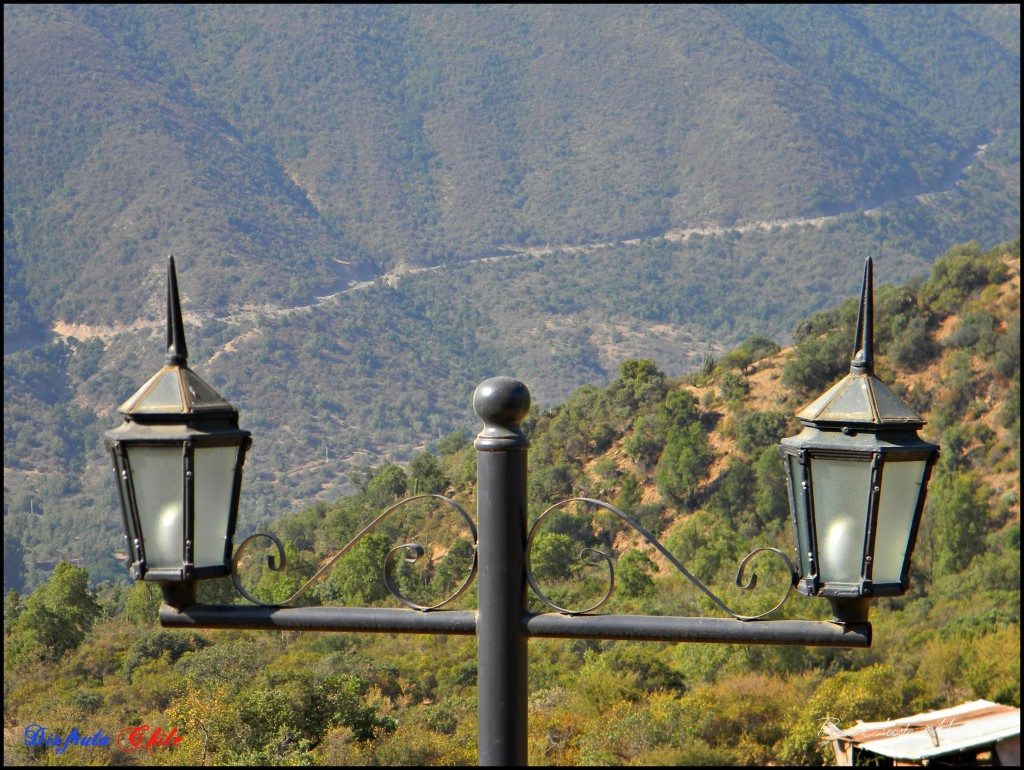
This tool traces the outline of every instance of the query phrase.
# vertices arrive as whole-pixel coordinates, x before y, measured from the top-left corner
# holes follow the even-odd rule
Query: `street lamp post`
[[[478,460],[478,528],[456,502],[438,495],[417,495],[386,509],[288,601],[272,606],[249,595],[240,582],[236,565],[252,540],[263,537],[276,543],[282,569],[284,550],[273,535],[256,535],[240,544],[231,560],[241,467],[250,434],[237,428],[237,413],[210,389],[201,391],[212,405],[209,420],[199,417],[194,404],[173,402],[171,410],[162,401],[151,426],[139,408],[173,369],[183,395],[195,376],[184,364],[184,340],[172,261],[169,272],[169,347],[175,352],[173,361],[121,408],[127,425],[108,433],[136,578],[159,580],[165,594],[159,621],[167,628],[215,628],[476,635],[478,640],[478,760],[480,765],[526,765],[528,639],[547,638],[822,646],[860,648],[871,646],[867,605],[873,595],[897,595],[907,589],[907,572],[929,472],[938,448],[908,437],[923,421],[905,405],[892,416],[894,393],[882,391],[870,370],[870,261],[867,265],[858,344],[864,354],[851,372],[884,406],[881,420],[858,419],[848,433],[828,409],[837,399],[824,396],[799,415],[809,427],[797,438],[783,440],[797,540],[798,569],[777,549],[757,549],[741,563],[736,583],[752,590],[757,576],[744,577],[749,562],[763,552],[780,556],[801,593],[828,597],[836,610],[834,621],[765,620],[788,596],[767,613],[754,616],[738,614],[701,583],[651,534],[625,512],[589,497],[563,501],[546,510],[527,531],[527,438],[520,426],[531,405],[526,385],[507,376],[485,380],[474,393],[473,406],[484,425],[475,442]],[[551,603],[539,589],[530,568],[530,553],[539,527],[548,514],[575,501],[602,507],[624,521],[728,614],[728,618],[657,617],[597,614],[615,587],[612,557],[591,549],[591,564],[606,563],[610,586],[602,602],[581,611],[566,610]],[[399,554],[412,561],[424,552],[414,543],[396,547],[385,560],[383,580],[391,593],[411,608],[285,607],[322,575],[374,526],[411,501],[433,497],[458,511],[475,541],[469,576],[450,598],[426,607],[402,595],[389,574]],[[229,574],[253,606],[197,604],[198,579]],[[133,457],[137,451],[162,448],[163,477],[176,479],[164,496],[138,492],[146,483]],[[479,571],[477,611],[443,610],[467,588]],[[200,472],[192,458],[200,459],[195,446],[231,447],[230,458],[212,462]],[[223,486],[212,492],[213,482],[190,483],[188,472],[221,474]],[[869,445],[834,446],[828,441],[864,431]],[[537,613],[527,610],[528,590],[555,611]],[[863,476],[866,466],[871,486],[854,496],[850,491]],[[837,497],[863,510],[850,512],[831,501]],[[860,554],[857,574],[847,553]],[[898,430],[891,421],[903,417]]]

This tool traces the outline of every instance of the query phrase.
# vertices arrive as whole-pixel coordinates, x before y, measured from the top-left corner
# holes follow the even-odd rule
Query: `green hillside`
[[[821,764],[832,756],[818,734],[824,717],[842,726],[984,699],[1020,706],[1020,656],[1020,260],[1018,240],[987,251],[972,242],[955,247],[938,259],[927,279],[908,285],[879,285],[875,292],[876,372],[928,419],[922,435],[941,445],[906,597],[876,600],[871,613],[875,641],[869,650],[552,640],[530,641],[530,763],[541,765],[652,764]],[[83,754],[23,747],[22,729],[31,722],[61,730],[142,724],[175,726],[185,737],[173,750],[132,755],[139,764],[476,764],[476,666],[472,638],[296,633],[162,631],[154,624],[159,600],[152,587],[105,583],[90,590],[88,571],[63,562],[32,595],[5,597],[5,757],[25,764],[78,764]],[[684,378],[669,377],[651,360],[627,360],[608,387],[584,386],[558,407],[534,410],[529,419],[531,521],[552,503],[582,491],[625,508],[716,593],[749,612],[772,606],[778,575],[760,564],[761,586],[745,601],[730,586],[738,561],[756,545],[792,549],[777,441],[795,430],[793,414],[847,370],[858,309],[853,299],[804,319],[790,348],[757,335]],[[453,432],[403,468],[392,464],[355,473],[356,493],[281,519],[272,528],[285,542],[289,568],[276,574],[251,561],[242,580],[256,595],[280,602],[387,504],[411,492],[447,492],[473,511],[475,459],[467,434]],[[568,509],[549,519],[533,550],[533,568],[546,594],[565,606],[578,606],[603,588],[574,558],[581,545],[610,549],[617,558],[616,591],[607,612],[718,616],[721,612],[651,549],[637,546],[635,533],[605,516]],[[470,545],[457,518],[413,507],[364,539],[306,597],[307,604],[392,604],[377,576],[392,542],[424,542],[432,565],[430,582],[409,567],[398,573],[399,585],[422,601],[449,592],[462,581]],[[783,617],[824,618],[826,603],[796,596],[783,607]],[[209,601],[231,601],[232,588],[217,580],[202,589]],[[455,607],[475,607],[473,587]]]

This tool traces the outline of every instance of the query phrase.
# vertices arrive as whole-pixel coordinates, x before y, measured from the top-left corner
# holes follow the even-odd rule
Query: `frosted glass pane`
[[[871,400],[865,377],[850,377],[847,382],[847,387],[839,392],[828,408],[829,419],[872,421],[875,417],[871,410]]]
[[[147,569],[166,568],[180,569],[183,564],[183,461],[182,448],[134,447],[129,450],[129,460],[139,513]]]
[[[812,458],[811,465],[812,490],[819,549],[819,573],[823,582],[856,583],[861,579],[864,537],[866,527],[870,486],[871,464],[866,462]]]
[[[882,583],[899,581],[908,544],[912,521],[921,491],[926,462],[921,460],[905,462],[886,462],[883,466],[880,506],[878,516],[874,562],[873,581]]]
[[[235,470],[238,452],[237,447],[215,447],[211,448],[196,448],[195,453],[195,512],[194,529],[195,563],[197,567],[224,565],[227,530]]]
[[[798,458],[794,456],[788,456],[789,470],[789,475],[796,519],[797,541],[797,548],[800,565],[800,572],[802,577],[806,577],[810,574],[808,536],[809,538],[807,510],[803,486],[803,468],[800,464]]]
[[[166,370],[162,375],[157,375],[159,379],[144,399],[135,406],[135,410],[142,411],[180,410],[183,406],[183,402],[178,378],[176,370]]]

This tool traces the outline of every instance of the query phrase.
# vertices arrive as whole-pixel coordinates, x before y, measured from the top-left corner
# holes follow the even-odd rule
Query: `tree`
[[[156,620],[162,600],[160,590],[154,582],[135,581],[125,602],[124,617],[129,623],[138,624],[151,624]]]
[[[356,676],[340,674],[328,677],[313,687],[303,710],[305,721],[316,729],[309,731],[312,737],[319,738],[328,729],[335,726],[343,726],[351,729],[356,740],[361,741],[372,740],[378,732],[392,732],[397,726],[397,722],[391,717],[377,715],[377,706],[366,703],[364,696],[369,688],[369,684]]]
[[[649,559],[647,555],[640,551],[630,550],[618,560],[618,567],[616,575],[616,582],[626,597],[634,598],[639,597],[653,588],[654,584],[650,574],[653,571],[659,571],[657,565]]]
[[[993,367],[1001,377],[1011,378],[1016,374],[1019,378],[1020,364],[1020,320],[1017,316],[1007,320],[1005,332],[997,338],[996,349],[993,359]]]
[[[468,576],[473,556],[473,544],[468,538],[459,537],[454,542],[437,567],[435,581],[439,590],[447,594],[462,584]]]
[[[329,578],[329,583],[335,596],[346,605],[357,606],[384,599],[389,595],[384,580],[384,561],[391,548],[391,541],[382,533],[372,532],[364,536],[352,549],[339,560]]]
[[[88,587],[89,576],[86,570],[66,562],[59,562],[49,579],[24,601],[24,610],[18,615],[11,632],[11,650],[16,660],[35,653],[45,660],[57,660],[67,651],[75,649],[82,643],[102,609]]]
[[[455,430],[450,433],[438,441],[436,448],[437,454],[442,457],[447,457],[455,454],[470,443],[469,438],[463,430]]]
[[[632,432],[626,437],[623,447],[627,455],[636,462],[644,471],[652,465],[661,454],[664,444],[663,423],[658,417],[651,415],[639,415],[634,420]]]
[[[698,401],[691,391],[685,388],[670,392],[659,409],[659,413],[662,417],[666,426],[670,430],[674,427],[682,428],[699,422],[699,414]]]
[[[730,371],[720,374],[719,391],[723,399],[727,402],[740,402],[749,392],[750,388],[749,383],[745,377],[742,377]]]
[[[1001,282],[1005,276],[1005,267],[1001,264],[995,251],[983,254],[976,240],[953,247],[933,264],[929,278],[921,287],[920,300],[922,305],[943,316],[955,311],[971,291],[991,283]]]
[[[936,577],[956,573],[966,568],[974,557],[984,551],[987,526],[987,495],[982,485],[974,474],[940,475],[929,494],[927,515],[935,516],[934,534],[935,542],[934,573]]]
[[[197,634],[184,635],[177,631],[157,630],[146,634],[131,644],[127,651],[122,668],[122,677],[131,684],[133,672],[145,663],[166,656],[169,663],[174,663],[186,653],[202,649],[209,645],[208,641]]]
[[[239,718],[237,708],[228,697],[230,686],[223,683],[210,683],[200,687],[191,681],[185,681],[185,692],[173,700],[165,713],[173,725],[180,725],[184,738],[177,748],[189,764],[196,766],[204,766],[210,754],[214,753],[221,762],[232,759],[232,751],[240,742],[239,728],[243,726]]]
[[[349,474],[349,482],[361,493],[365,493],[370,482],[374,476],[374,472],[372,467],[365,464],[355,464]]]
[[[895,365],[904,370],[916,370],[928,363],[938,353],[939,347],[930,337],[926,321],[921,315],[915,315],[909,318],[902,316],[899,334],[894,333],[890,342],[885,348],[887,354]]]
[[[763,526],[773,521],[785,520],[789,515],[789,504],[784,469],[775,444],[763,447],[755,452],[752,459],[756,482],[754,494],[754,509],[757,522]]]
[[[737,522],[741,515],[750,509],[755,487],[755,474],[748,461],[733,454],[728,460],[726,467],[717,481],[715,490],[708,504],[710,509],[720,514],[733,523]]]
[[[623,475],[621,480],[620,489],[616,504],[619,508],[628,513],[635,511],[642,501],[643,489],[642,484],[635,474],[628,472]]]
[[[543,533],[538,536],[533,545],[530,556],[530,568],[536,578],[566,579],[570,577],[578,557],[579,550],[573,538],[566,534],[554,533]]]
[[[448,485],[448,480],[436,456],[429,452],[423,452],[414,456],[409,465],[410,480],[413,493],[418,494],[435,494],[443,492]]]
[[[14,623],[20,615],[24,608],[23,596],[17,591],[12,589],[5,594],[4,603],[4,616],[3,620],[5,633],[5,636],[10,633]]]
[[[404,470],[395,464],[389,464],[382,467],[373,477],[366,486],[366,494],[373,507],[381,508],[391,505],[407,492],[408,485],[408,479]]]
[[[635,407],[642,404],[653,403],[663,397],[664,393],[666,376],[657,367],[656,363],[650,359],[630,359],[621,363],[619,377],[613,385],[612,389],[619,392],[621,400],[630,405]]]
[[[780,349],[779,344],[763,335],[754,335],[749,337],[737,348],[729,353],[721,359],[719,366],[726,369],[739,369],[744,375],[748,374],[748,370],[751,365],[766,357],[775,355]]]
[[[752,455],[765,447],[776,447],[787,431],[787,420],[785,415],[781,412],[773,410],[762,412],[754,412],[743,415],[736,424],[736,438],[739,448],[748,455]]]
[[[531,503],[545,504],[562,497],[571,496],[575,474],[572,467],[562,461],[558,463],[542,465],[535,469],[531,469],[530,481],[528,489],[529,498]]]
[[[665,444],[655,472],[659,491],[666,500],[673,499],[685,505],[691,502],[701,481],[707,476],[713,457],[701,424],[697,398],[686,388],[670,392],[658,410],[658,418],[665,427]]]
[[[741,348],[732,351],[722,358],[719,364],[721,368],[729,370],[734,369],[739,369],[742,374],[746,375],[752,362],[749,352]]]
[[[782,382],[786,387],[808,393],[825,390],[841,378],[847,371],[852,351],[850,343],[853,338],[853,330],[844,327],[819,336],[807,337],[797,344],[794,357],[788,360],[783,369]]]
[[[850,726],[856,719],[866,721],[887,719],[903,710],[912,691],[905,678],[900,672],[885,664],[876,664],[859,671],[845,671],[824,679],[809,699],[799,706],[794,727],[778,745],[776,758],[790,765],[822,765],[832,758],[829,743],[822,741],[822,726],[827,723],[840,727]]]
[[[283,543],[284,549],[284,567],[274,570],[264,567],[252,595],[264,601],[276,604],[284,603],[315,573],[316,565],[304,558],[292,542],[287,540]]]
[[[684,505],[691,504],[701,481],[707,477],[714,456],[707,442],[707,439],[698,421],[683,428],[676,427],[670,430],[667,442],[657,467],[656,476],[659,491],[665,499],[674,499]]]

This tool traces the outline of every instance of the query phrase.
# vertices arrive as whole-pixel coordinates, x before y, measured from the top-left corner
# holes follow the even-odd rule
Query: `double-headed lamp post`
[[[778,549],[759,548],[741,562],[737,577],[739,587],[753,590],[757,576],[744,577],[749,562],[762,553],[774,554],[787,565],[790,589],[830,599],[833,621],[763,620],[788,598],[789,592],[768,612],[752,616],[735,613],[629,515],[602,501],[578,497],[554,504],[528,529],[526,459],[530,441],[520,428],[531,404],[526,385],[507,376],[488,379],[475,390],[473,405],[484,426],[474,443],[478,454],[477,524],[454,501],[438,495],[417,495],[386,509],[286,602],[273,606],[252,597],[241,585],[237,566],[251,539],[267,537],[277,545],[283,569],[283,547],[270,535],[256,535],[233,549],[242,467],[251,436],[237,425],[237,411],[188,368],[173,259],[168,278],[168,364],[120,408],[126,423],[106,435],[117,477],[132,572],[136,579],[158,581],[163,591],[162,626],[174,628],[215,628],[476,635],[478,640],[478,758],[480,765],[525,765],[527,761],[527,697],[528,639],[536,637],[649,641],[866,647],[872,642],[867,608],[873,596],[895,596],[907,591],[909,568],[929,473],[939,448],[916,437],[924,421],[872,374],[871,261],[866,266],[855,353],[850,375],[799,414],[805,431],[782,442],[797,544],[797,567]],[[539,589],[531,568],[531,551],[537,533],[548,514],[575,502],[600,507],[621,518],[727,614],[728,618],[627,616],[597,613],[614,591],[614,558],[595,549],[585,549],[580,559],[608,569],[608,590],[601,602],[582,610],[567,610],[551,603]],[[474,541],[468,575],[453,596],[426,607],[403,596],[391,574],[398,557],[414,562],[425,550],[415,543],[396,546],[384,561],[382,578],[389,591],[411,609],[339,607],[287,607],[378,523],[409,502],[432,497],[458,511]],[[197,581],[229,575],[253,606],[197,604]],[[443,610],[477,577],[478,610]],[[554,611],[535,613],[526,606],[529,590]]]

